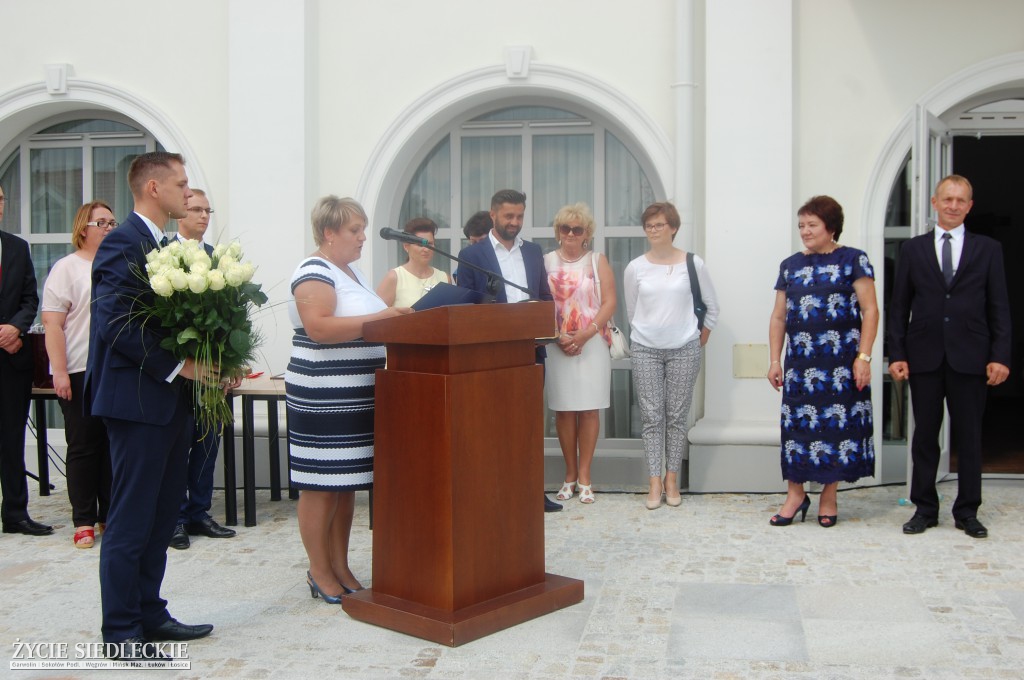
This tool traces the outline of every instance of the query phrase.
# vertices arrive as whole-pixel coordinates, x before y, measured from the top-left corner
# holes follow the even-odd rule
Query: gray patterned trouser
[[[682,347],[674,349],[655,349],[633,342],[631,346],[633,379],[642,419],[642,435],[650,476],[662,477],[663,458],[668,472],[679,473],[687,441],[687,422],[691,406],[694,386],[700,369],[701,349],[699,338]]]

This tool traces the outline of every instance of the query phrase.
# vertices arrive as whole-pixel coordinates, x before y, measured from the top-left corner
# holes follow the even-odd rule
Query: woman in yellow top
[[[377,288],[377,294],[388,306],[409,307],[421,298],[432,288],[439,283],[451,283],[451,277],[447,273],[432,267],[433,251],[427,247],[409,244],[402,244],[408,256],[408,262],[389,271]],[[405,232],[426,240],[433,246],[438,226],[429,218],[413,218],[404,227]]]

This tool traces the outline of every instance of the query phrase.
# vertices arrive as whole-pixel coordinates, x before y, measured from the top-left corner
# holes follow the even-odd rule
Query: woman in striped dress
[[[312,228],[317,250],[300,264],[291,280],[290,320],[294,329],[293,348],[286,375],[286,397],[291,454],[290,474],[293,485],[301,490],[297,513],[300,533],[309,561],[307,580],[312,597],[322,596],[327,603],[340,603],[341,595],[362,588],[348,566],[347,554],[354,507],[354,491],[371,488],[373,479],[374,395],[375,369],[384,367],[385,347],[362,341],[363,324],[412,311],[388,306],[377,296],[362,273],[352,263],[360,258],[368,218],[354,199],[329,196],[319,200],[312,211]]]

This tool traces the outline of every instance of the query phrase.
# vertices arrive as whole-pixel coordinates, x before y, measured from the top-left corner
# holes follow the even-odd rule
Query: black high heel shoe
[[[810,506],[810,501],[809,496],[805,494],[804,500],[794,513],[794,516],[786,517],[776,513],[770,520],[770,524],[773,526],[787,526],[791,524],[795,518],[797,513],[801,513],[801,522],[806,522],[806,515]]]
[[[309,586],[312,598],[322,597],[325,603],[332,604],[341,604],[342,600],[342,594],[332,596],[327,594],[317,585],[310,572],[307,570],[307,585]],[[355,592],[342,585],[345,594],[349,594]]]
[[[838,521],[837,515],[818,515],[817,520],[820,526],[827,528],[833,527]]]

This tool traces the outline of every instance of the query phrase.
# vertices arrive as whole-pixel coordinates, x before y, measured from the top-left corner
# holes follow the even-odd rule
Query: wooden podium
[[[535,364],[534,339],[555,333],[553,302],[442,307],[365,325],[364,339],[388,344],[387,369],[377,371],[376,388],[373,555],[372,588],[344,597],[343,608],[351,617],[438,643],[457,646],[583,600],[583,581],[545,573],[544,559],[543,476],[543,370]]]

